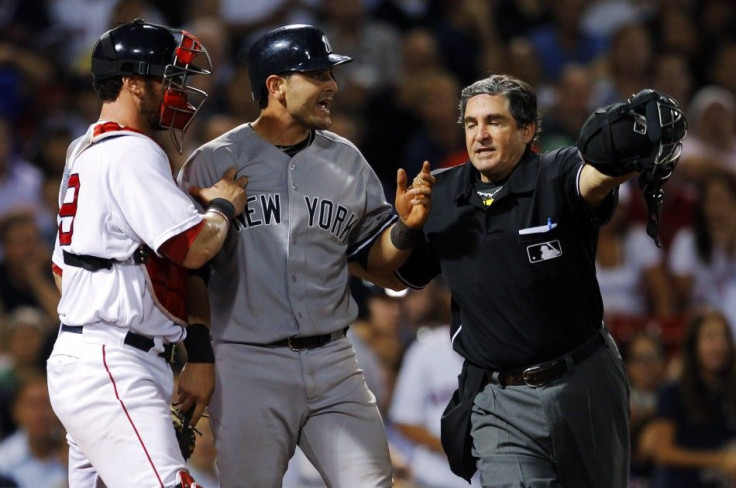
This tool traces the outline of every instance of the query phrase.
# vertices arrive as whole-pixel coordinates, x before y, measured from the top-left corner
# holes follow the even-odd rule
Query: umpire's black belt
[[[345,337],[348,328],[346,328],[327,334],[303,337],[292,337],[266,344],[262,344],[246,342],[238,342],[224,341],[227,342],[269,348],[276,348],[287,347],[296,352],[318,348],[332,341]]]
[[[145,352],[149,352],[155,345],[153,339],[144,336],[130,331],[128,331],[124,339],[124,344],[131,346]],[[159,356],[167,360],[168,362],[173,363],[174,359],[175,344],[165,344],[163,352],[159,353]],[[83,330],[83,326],[73,326],[62,324],[61,331],[82,334]]]
[[[498,373],[498,382],[504,386],[508,385],[512,386],[525,385],[535,388],[540,387],[563,376],[576,365],[582,362],[605,345],[605,339],[602,332],[597,332],[593,337],[569,353],[552,360],[524,368],[515,369]],[[489,375],[494,375],[490,371]]]

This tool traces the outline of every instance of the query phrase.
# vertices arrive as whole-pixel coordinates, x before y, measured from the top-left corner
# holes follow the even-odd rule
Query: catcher
[[[434,172],[433,205],[420,242],[397,274],[405,286],[422,287],[441,272],[452,293],[451,334],[454,348],[465,360],[457,391],[442,417],[442,443],[454,472],[467,479],[478,469],[483,487],[627,488],[629,464],[629,387],[623,363],[613,340],[602,325],[603,306],[594,268],[598,230],[616,211],[618,185],[637,175],[650,203],[650,235],[656,236],[663,185],[674,169],[686,128],[685,118],[674,100],[653,90],[644,90],[624,102],[597,110],[582,127],[578,145],[538,155],[532,148],[540,129],[536,92],[528,83],[508,75],[492,75],[465,88],[461,93],[459,122],[463,127],[470,160],[465,164]]]

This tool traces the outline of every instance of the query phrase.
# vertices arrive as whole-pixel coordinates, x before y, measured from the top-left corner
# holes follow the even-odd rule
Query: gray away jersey
[[[248,124],[244,124],[203,145],[192,154],[180,172],[178,182],[182,190],[192,186],[208,187],[218,181],[229,167],[237,167],[237,176],[248,176],[246,211],[232,224],[223,248],[212,262],[209,286],[213,338],[217,340],[258,343],[268,343],[296,335],[307,336],[329,333],[348,326],[357,317],[357,307],[349,293],[347,261],[371,245],[381,232],[396,219],[391,205],[386,202],[380,181],[357,148],[346,139],[327,131],[316,131],[315,141],[292,158],[276,147],[260,138]]]

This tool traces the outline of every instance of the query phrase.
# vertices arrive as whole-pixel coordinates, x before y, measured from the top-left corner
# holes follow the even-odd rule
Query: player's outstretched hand
[[[429,162],[425,161],[420,172],[412,181],[410,187],[408,184],[408,177],[404,169],[399,169],[397,173],[397,189],[395,207],[398,215],[405,224],[412,228],[418,229],[422,228],[428,217],[430,208],[431,198],[431,188],[435,181],[435,177],[431,175]]]
[[[244,210],[247,200],[245,189],[248,181],[247,177],[243,175],[236,179],[236,169],[232,166],[224,174],[220,180],[210,187],[204,188],[193,186],[189,187],[189,193],[193,196],[206,208],[213,199],[218,198],[223,198],[233,203],[235,210],[235,215],[241,214]]]

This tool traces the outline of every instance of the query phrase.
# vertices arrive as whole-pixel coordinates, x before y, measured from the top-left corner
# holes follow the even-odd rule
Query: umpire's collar
[[[528,147],[525,151],[520,161],[514,168],[499,193],[495,195],[494,200],[499,200],[510,194],[516,194],[530,192],[535,189],[539,162],[539,156]],[[455,181],[454,196],[454,202],[461,205],[469,203],[474,192],[474,183],[479,179],[479,172],[473,165],[471,161],[467,161],[463,166],[458,177]]]

